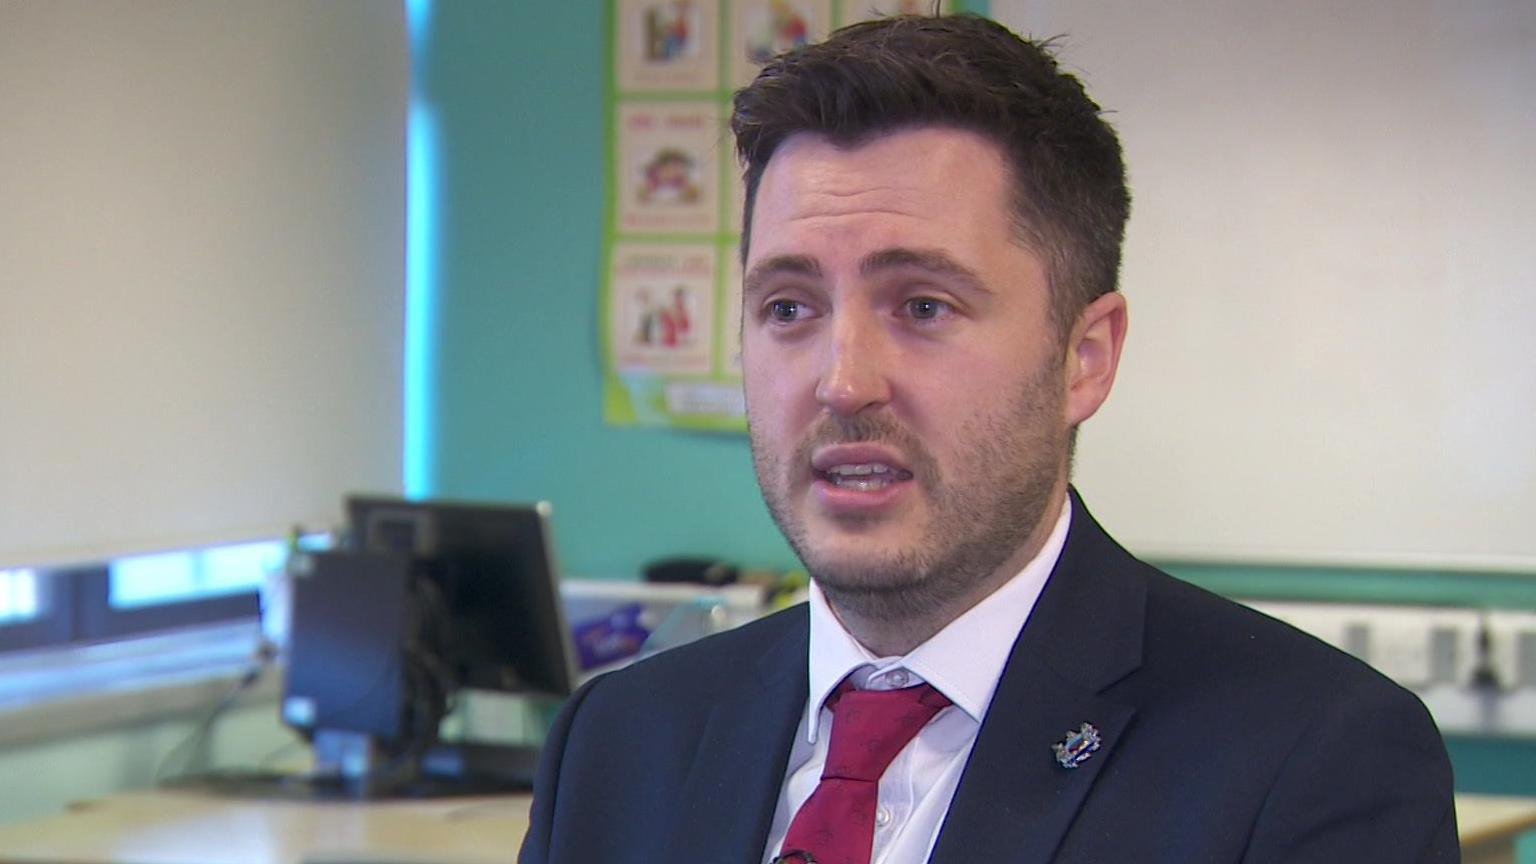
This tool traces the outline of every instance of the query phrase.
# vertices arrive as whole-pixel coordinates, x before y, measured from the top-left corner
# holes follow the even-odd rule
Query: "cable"
[[[217,721],[235,702],[238,698],[257,683],[276,657],[276,648],[269,642],[262,640],[257,647],[252,663],[204,716],[189,734],[163,756],[157,765],[153,778],[157,785],[172,779],[165,776],[167,767],[175,756],[200,744],[207,739]],[[172,777],[184,776],[189,765],[183,764],[181,773]],[[190,754],[186,761],[192,760]]]

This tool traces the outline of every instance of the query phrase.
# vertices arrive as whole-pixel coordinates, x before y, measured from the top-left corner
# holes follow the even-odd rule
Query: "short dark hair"
[[[1031,41],[982,16],[898,16],[854,24],[834,32],[827,40],[796,49],[771,60],[750,85],[736,93],[731,121],[746,187],[741,254],[745,262],[757,189],[767,162],[785,139],[800,131],[822,135],[838,146],[854,147],[882,133],[918,126],[947,126],[977,132],[1000,146],[1013,173],[1015,214],[1022,240],[1043,257],[1052,288],[1051,311],[1064,336],[1083,307],[1097,297],[1116,289],[1124,229],[1131,204],[1119,140],[1077,78],[1059,69],[1050,41]]]

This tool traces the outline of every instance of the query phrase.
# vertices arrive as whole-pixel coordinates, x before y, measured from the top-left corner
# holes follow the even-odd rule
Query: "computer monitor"
[[[440,653],[456,687],[564,697],[573,693],[575,678],[569,631],[560,597],[549,532],[550,506],[546,503],[528,505],[408,500],[398,498],[354,496],[347,499],[351,547],[361,552],[412,557],[418,562],[418,574],[439,595]]]
[[[283,720],[309,737],[317,756],[314,780],[337,780],[343,793],[365,796],[445,794],[527,786],[536,761],[537,748],[438,740],[438,726],[456,697],[469,689],[560,697],[570,695],[576,683],[571,642],[560,597],[549,532],[549,506],[410,500],[376,495],[347,498],[348,532],[339,550],[310,554],[296,563]]]

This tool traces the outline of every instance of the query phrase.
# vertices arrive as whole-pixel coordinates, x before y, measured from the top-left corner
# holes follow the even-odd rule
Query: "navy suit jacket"
[[[930,859],[935,864],[1310,862],[1340,864],[1459,861],[1449,764],[1441,737],[1418,699],[1350,656],[1281,623],[1170,577],[1130,556],[1095,523],[1074,491],[1071,529],[1058,564],[1016,642]],[[588,683],[566,704],[545,745],[521,862],[525,864],[747,864],[761,861],[793,737],[802,730],[807,690],[808,615],[803,605],[725,633],[669,651]],[[1075,770],[1060,766],[1051,747],[1086,721],[1101,730],[1102,748]]]

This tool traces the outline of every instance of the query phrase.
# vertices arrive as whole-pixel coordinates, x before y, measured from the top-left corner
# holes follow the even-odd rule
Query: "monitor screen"
[[[452,687],[566,697],[574,690],[575,676],[569,631],[560,597],[549,531],[549,505],[422,501],[385,497],[353,496],[346,499],[352,548],[359,552],[408,556],[415,561],[419,618],[426,647],[442,665]]]

